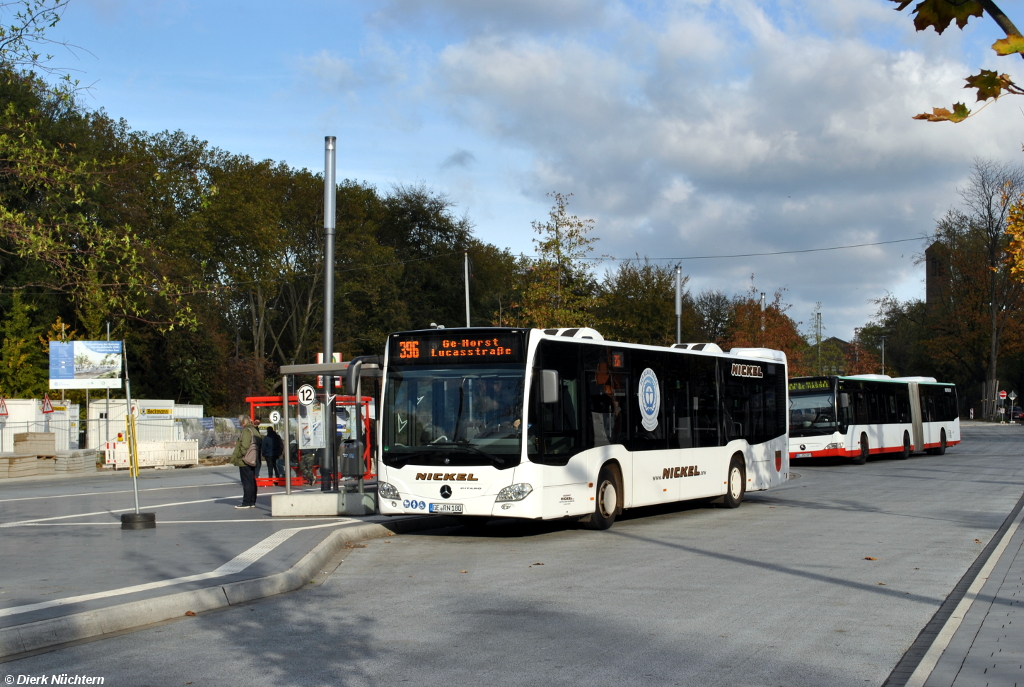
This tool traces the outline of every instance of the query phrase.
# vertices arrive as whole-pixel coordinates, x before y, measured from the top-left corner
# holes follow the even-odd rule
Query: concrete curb
[[[396,533],[376,522],[336,529],[288,570],[264,577],[162,596],[0,629],[0,659],[27,652],[129,629],[183,616],[187,611],[200,612],[218,609],[302,588],[348,542],[391,536]],[[395,528],[407,531],[429,527],[429,523],[407,522],[405,527]],[[443,526],[442,518],[430,518],[431,524]]]

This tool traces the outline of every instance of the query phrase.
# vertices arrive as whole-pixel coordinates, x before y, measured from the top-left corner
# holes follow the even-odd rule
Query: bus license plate
[[[794,456],[797,458],[810,458],[812,457],[812,453],[799,453]]]
[[[429,513],[463,514],[463,504],[449,503],[431,503],[429,506]]]

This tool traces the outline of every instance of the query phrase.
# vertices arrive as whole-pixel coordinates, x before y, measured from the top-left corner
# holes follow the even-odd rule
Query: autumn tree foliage
[[[502,316],[503,321],[514,326],[547,328],[592,326],[596,324],[598,300],[597,282],[582,261],[588,256],[597,238],[589,235],[595,225],[593,219],[581,219],[567,210],[571,194],[549,193],[554,202],[546,222],[532,221],[532,228],[539,237],[534,239],[536,258],[522,258],[519,263],[519,274],[514,293],[508,309]]]
[[[1006,14],[991,0],[923,0],[915,5],[911,12],[914,16],[914,25],[917,31],[924,31],[931,27],[940,35],[955,21],[958,28],[964,29],[971,17],[982,17],[987,13],[1005,34],[1005,38],[995,41],[991,47],[997,55],[1004,56],[1018,54],[1024,57],[1024,37]],[[1006,94],[1022,95],[1024,90],[1016,84],[1008,74],[982,69],[977,74],[967,77],[965,88],[975,90],[977,102],[994,101]],[[965,103],[954,103],[951,108],[933,108],[933,112],[916,115],[914,119],[936,122],[943,121],[960,122],[974,114]],[[914,2],[914,0],[890,0],[898,4],[897,11],[902,11]]]
[[[730,323],[725,335],[723,348],[727,350],[734,347],[760,347],[780,350],[786,353],[791,376],[801,376],[813,373],[808,367],[807,354],[808,343],[799,332],[799,325],[787,313],[791,306],[783,301],[783,289],[777,289],[762,311],[760,295],[753,283],[747,293],[733,301]]]

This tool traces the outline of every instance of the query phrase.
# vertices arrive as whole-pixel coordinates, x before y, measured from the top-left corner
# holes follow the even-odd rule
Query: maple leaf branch
[[[987,12],[1008,37],[1022,35],[1012,22],[992,0],[979,0],[985,12]],[[1024,59],[1024,52],[1020,56]]]

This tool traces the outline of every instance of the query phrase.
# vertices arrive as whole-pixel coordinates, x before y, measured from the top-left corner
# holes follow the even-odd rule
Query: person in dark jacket
[[[283,471],[278,472],[278,461],[283,453],[283,441],[280,435],[275,431],[273,427],[269,427],[262,443],[261,450],[261,454],[268,468],[268,477],[284,477]]]
[[[230,461],[234,465],[239,466],[243,495],[242,503],[234,508],[254,508],[256,503],[256,481],[255,465],[247,465],[243,459],[252,442],[257,442],[257,458],[259,454],[259,448],[262,437],[248,416],[243,415],[238,417],[241,427],[241,432]]]

